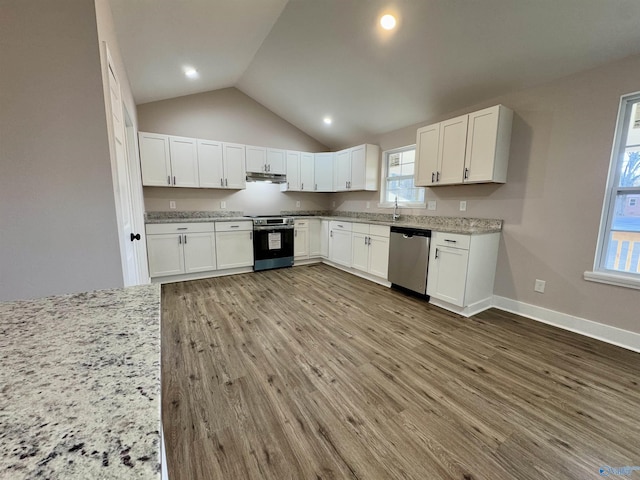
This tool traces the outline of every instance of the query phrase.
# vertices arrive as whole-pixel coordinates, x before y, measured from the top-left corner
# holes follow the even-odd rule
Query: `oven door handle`
[[[254,231],[258,231],[281,230],[292,230],[295,228],[292,226],[254,226]]]

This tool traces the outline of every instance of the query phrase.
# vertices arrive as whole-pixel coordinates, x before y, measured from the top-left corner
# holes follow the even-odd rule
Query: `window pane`
[[[605,256],[605,268],[622,272],[639,273],[640,247],[640,201],[640,194],[620,194],[616,198],[612,227],[609,236],[607,250]]]
[[[620,165],[620,176],[619,187],[635,187],[640,186],[640,147],[631,147],[625,149],[623,159]]]
[[[402,152],[402,162],[403,164],[410,163],[414,163],[415,161],[415,150],[407,150],[409,151]]]
[[[387,173],[385,193],[383,198],[386,203],[394,203],[397,197],[398,203],[424,203],[424,187],[414,187],[415,153],[415,149],[400,152],[390,153],[387,156]]]
[[[402,164],[401,169],[402,167],[402,175],[411,175],[411,177],[414,173],[414,163],[408,163],[406,164]]]
[[[627,132],[627,138],[624,146],[640,145],[640,103],[636,103],[630,108],[632,108],[629,125]]]

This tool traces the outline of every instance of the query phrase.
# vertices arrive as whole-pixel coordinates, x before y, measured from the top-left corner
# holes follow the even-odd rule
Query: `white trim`
[[[361,271],[350,267],[346,267],[335,263],[328,259],[323,259],[322,263],[362,278],[373,282],[386,287],[391,287],[391,282],[390,282],[383,278],[372,275],[366,272]]]
[[[388,167],[388,158],[389,154],[398,153],[411,150],[416,150],[416,144],[413,144],[387,150],[381,152],[380,193],[379,201],[377,205],[378,208],[395,208],[395,202],[385,202],[386,194]],[[397,207],[404,208],[415,208],[422,209],[426,208],[426,191],[425,187],[417,186],[414,185],[415,188],[422,188],[425,192],[425,198],[424,202],[399,202]]]
[[[200,272],[188,274],[180,274],[176,275],[155,277],[151,278],[151,282],[162,284],[187,281],[196,280],[245,273],[253,273],[253,266],[249,267],[242,267],[204,272]]]
[[[635,289],[640,289],[640,277],[637,276],[633,277],[627,275],[608,273],[600,271],[584,271],[584,279],[589,281]]]
[[[161,458],[160,457],[161,464],[161,480],[169,480],[167,460],[166,459],[166,449],[164,437],[163,428],[161,424],[161,432],[160,430],[161,438],[161,454],[160,452]]]
[[[640,353],[640,333],[633,332],[552,310],[503,297],[493,295],[493,307],[547,324],[551,325],[611,344]]]
[[[313,264],[322,262],[322,257],[310,257],[312,258],[295,259],[294,257],[294,267]]]
[[[464,317],[469,317],[477,314],[492,307],[493,305],[491,296],[466,307],[459,307],[432,297],[430,297],[429,303],[439,307],[458,314]]]

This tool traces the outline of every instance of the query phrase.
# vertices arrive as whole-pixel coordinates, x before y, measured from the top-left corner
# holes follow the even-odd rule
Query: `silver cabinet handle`
[[[184,238],[184,243],[186,246],[187,242],[187,237],[185,233]]]
[[[253,240],[253,233],[251,230],[250,235],[250,240]]]
[[[166,177],[168,178],[168,185],[171,185],[171,177],[170,176]]]
[[[438,170],[436,173],[436,181],[439,182],[440,177],[440,173]]]
[[[225,179],[225,186],[228,186],[228,179]]]
[[[173,185],[176,185],[176,176],[173,176]]]
[[[179,244],[182,244],[182,235],[179,235],[178,238],[179,240]]]
[[[223,179],[222,177],[220,180],[220,185],[223,186],[224,186]]]
[[[239,228],[239,225],[231,225],[230,228]]]
[[[301,183],[301,190],[304,190],[304,183]]]
[[[438,257],[438,248],[436,248],[435,253],[435,254],[434,258],[437,259]]]
[[[433,183],[435,183],[435,172],[432,172],[431,181]]]
[[[290,182],[287,181],[287,189],[290,189]]]
[[[450,243],[457,243],[457,241],[455,240],[446,239],[443,241]]]
[[[187,227],[181,227],[177,228],[177,230],[186,230],[189,228]]]
[[[333,237],[333,233],[331,229],[330,233],[330,237]]]
[[[317,182],[314,187],[314,190],[317,190]]]
[[[364,239],[364,244],[367,245],[368,245],[367,239],[369,238],[365,236]]]
[[[297,237],[298,230],[294,230],[294,237]]]
[[[468,179],[469,173],[469,169],[465,167],[464,172],[464,179]]]

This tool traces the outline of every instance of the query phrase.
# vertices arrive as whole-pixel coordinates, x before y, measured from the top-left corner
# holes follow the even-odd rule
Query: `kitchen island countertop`
[[[13,480],[37,478],[83,479],[159,479],[160,473],[160,285],[146,285],[127,288],[0,303],[0,478]]]

